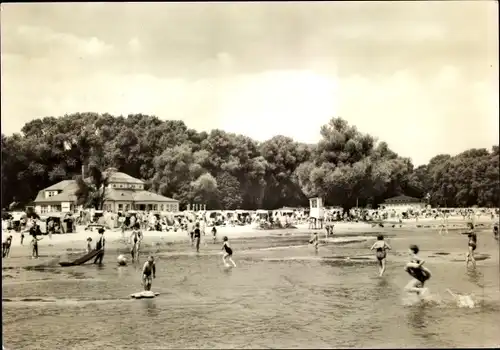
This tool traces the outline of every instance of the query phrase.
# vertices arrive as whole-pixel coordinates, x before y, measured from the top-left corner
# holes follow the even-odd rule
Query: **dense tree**
[[[181,121],[172,120],[162,121],[158,117],[139,114],[115,117],[108,114],[76,113],[58,118],[48,117],[33,120],[25,124],[20,133],[9,136],[2,135],[2,207],[7,207],[14,202],[26,204],[33,200],[41,189],[63,179],[78,178],[80,200],[99,209],[102,205],[103,194],[97,190],[106,182],[106,173],[102,169],[115,168],[145,181],[150,190],[180,200],[182,209],[191,203],[203,203],[212,209],[248,209],[306,205],[308,196],[322,195],[328,205],[339,205],[347,208],[357,205],[377,205],[386,198],[400,194],[422,197],[429,193],[431,203],[439,206],[499,205],[499,160],[498,145],[490,151],[483,149],[471,149],[457,156],[437,155],[427,164],[414,169],[410,160],[399,156],[384,142],[377,142],[372,136],[362,133],[341,118],[334,118],[321,129],[321,140],[315,145],[301,144],[288,137],[277,136],[261,143],[244,136],[217,130],[206,133],[190,129]],[[86,180],[81,178],[83,167]]]

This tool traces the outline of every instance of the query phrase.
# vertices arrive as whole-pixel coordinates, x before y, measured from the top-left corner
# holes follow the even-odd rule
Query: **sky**
[[[138,113],[155,115],[162,119],[181,119],[191,128],[208,131],[216,128],[247,135],[261,142],[279,133],[303,142],[313,143],[320,139],[319,129],[333,117],[342,117],[362,131],[371,134],[384,141],[401,156],[410,157],[415,165],[423,164],[439,153],[457,154],[469,148],[490,147],[499,140],[498,35],[497,1],[379,2],[185,3],[74,3],[70,4],[26,3],[1,5],[1,127],[4,134],[18,133],[25,123],[36,118],[82,112],[93,112],[123,115]]]

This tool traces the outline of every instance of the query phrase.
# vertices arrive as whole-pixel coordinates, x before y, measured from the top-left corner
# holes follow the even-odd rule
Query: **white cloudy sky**
[[[498,82],[498,25],[496,1],[460,2],[432,2],[233,3],[107,4],[1,4],[1,117],[2,133],[16,133],[29,119],[85,111],[118,114],[143,113],[156,115],[164,119],[183,119],[189,127],[206,130],[221,128],[263,140],[277,134],[283,134],[305,142],[316,142],[319,137],[319,128],[333,116],[342,116],[360,129],[386,141],[399,154],[413,158],[415,164],[422,164],[438,153],[457,153],[471,147],[492,147],[499,139]]]

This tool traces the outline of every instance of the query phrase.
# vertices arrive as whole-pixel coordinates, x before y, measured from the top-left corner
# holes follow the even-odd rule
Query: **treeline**
[[[145,181],[149,190],[180,200],[182,208],[189,203],[205,203],[209,209],[235,209],[278,208],[284,206],[308,206],[308,197],[320,195],[328,205],[337,205],[347,208],[357,205],[375,207],[386,198],[402,194],[422,198],[428,195],[431,204],[442,206],[497,206],[499,202],[499,162],[498,145],[490,152],[485,149],[472,149],[456,156],[438,155],[426,165],[414,169],[411,159],[402,157],[390,150],[385,142],[378,142],[374,137],[359,131],[341,118],[334,118],[321,129],[321,140],[315,145],[302,144],[284,136],[278,136],[261,143],[244,136],[213,129],[209,134],[190,129],[181,121],[170,120],[164,121],[148,115],[130,115],[126,118],[92,113],[76,113],[59,118],[49,117],[28,122],[22,129],[22,134],[2,135],[2,209],[14,202],[24,204],[31,202],[40,190],[64,179],[77,178],[83,165],[105,169],[111,167]]]

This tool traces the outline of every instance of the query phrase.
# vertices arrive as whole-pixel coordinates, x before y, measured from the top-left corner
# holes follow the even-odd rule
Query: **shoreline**
[[[384,222],[384,227],[374,226],[370,223],[362,222],[335,222],[333,233],[327,240],[343,237],[366,235],[381,233],[395,235],[407,235],[409,230],[438,230],[442,221],[433,219],[414,221],[416,220],[403,220],[402,224],[394,224],[390,222]],[[92,237],[94,242],[98,235],[97,231],[85,231],[82,225],[73,234],[54,234],[50,240],[48,235],[44,235],[39,244],[40,258],[31,260],[40,264],[48,260],[63,259],[64,256],[85,254],[87,237]],[[308,229],[308,224],[298,224],[297,228],[266,230],[261,230],[251,226],[217,227],[217,244],[222,243],[222,237],[226,236],[231,240],[262,238],[266,237],[283,238],[295,236],[306,236],[316,231],[321,241],[325,239],[325,229]],[[142,246],[145,249],[182,246],[183,244],[190,245],[190,239],[186,231],[176,231],[178,232],[143,231],[144,236]],[[117,252],[129,249],[130,245],[126,243],[132,231],[126,231],[124,237],[120,229],[105,230],[106,248],[107,252]],[[30,235],[25,232],[24,244],[20,245],[20,233],[12,231],[13,239],[9,258],[3,258],[3,265],[11,265],[9,262],[10,258],[29,258],[30,252]],[[448,225],[450,231],[466,229],[467,220],[460,218],[456,220],[449,220]],[[204,236],[202,235],[201,244],[212,243],[211,227],[206,227]],[[481,231],[488,229],[496,220],[485,218],[477,229]]]

